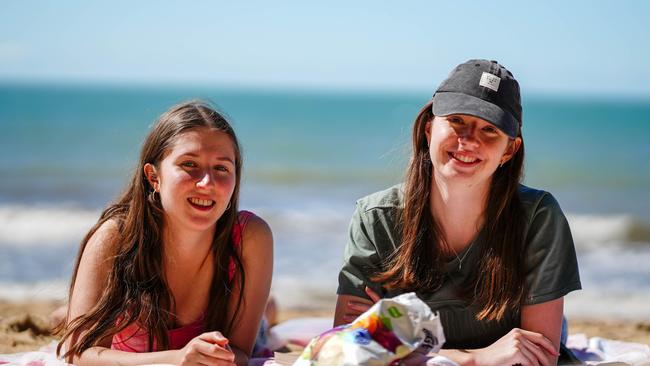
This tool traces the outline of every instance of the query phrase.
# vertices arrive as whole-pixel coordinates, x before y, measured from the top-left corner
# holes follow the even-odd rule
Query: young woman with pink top
[[[260,325],[271,285],[273,249],[271,230],[262,219],[250,212],[238,210],[242,159],[236,135],[227,121],[213,109],[201,102],[190,102],[173,107],[160,117],[144,141],[138,167],[127,188],[118,201],[107,208],[82,242],[71,284],[67,317],[62,327],[63,336],[58,351],[64,354],[67,361],[82,365],[112,362],[124,365],[163,363],[194,365],[244,365],[248,363]]]

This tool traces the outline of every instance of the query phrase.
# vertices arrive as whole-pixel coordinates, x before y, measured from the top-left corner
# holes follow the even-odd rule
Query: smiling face
[[[226,133],[207,127],[200,127],[186,131],[176,138],[171,148],[156,167],[150,164],[145,165],[145,173],[152,187],[159,192],[166,223],[175,227],[179,226],[191,230],[207,230],[212,228],[228,207],[236,184],[235,148],[232,140]]]
[[[427,123],[426,130],[426,135],[429,146],[429,151],[436,179],[441,179],[448,182],[459,181],[469,186],[489,183],[492,176],[501,163],[505,163],[515,154],[521,142],[520,138],[512,139],[492,124],[480,118],[468,115],[455,114],[447,116],[435,116],[433,120]]]

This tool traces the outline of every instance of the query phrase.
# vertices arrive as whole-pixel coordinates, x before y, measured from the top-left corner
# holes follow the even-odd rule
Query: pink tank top
[[[135,322],[113,336],[111,347],[112,349],[130,352],[148,352],[148,334],[146,330],[141,328]],[[205,314],[202,314],[198,319],[191,323],[175,329],[168,330],[169,349],[180,349],[186,345],[189,341],[204,332],[205,324]],[[233,244],[236,248],[240,245],[243,231],[248,221],[254,214],[248,211],[240,211],[238,217],[238,222],[234,225],[232,235]],[[235,261],[231,259],[229,263],[229,279],[232,280],[235,273]],[[153,349],[156,350],[155,340]]]

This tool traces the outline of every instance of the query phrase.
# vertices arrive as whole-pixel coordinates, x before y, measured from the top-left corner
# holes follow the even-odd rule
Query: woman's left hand
[[[350,323],[354,321],[358,316],[362,314],[370,308],[375,303],[381,299],[381,297],[368,287],[365,287],[365,293],[371,298],[369,300],[358,298],[358,300],[352,300],[348,301],[346,305],[345,312],[342,319],[346,323]]]

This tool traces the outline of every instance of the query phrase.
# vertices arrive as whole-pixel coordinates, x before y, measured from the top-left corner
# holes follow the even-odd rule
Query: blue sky
[[[0,80],[47,80],[80,82],[91,81],[148,84],[204,84],[212,86],[253,86],[352,89],[396,89],[433,90],[453,66],[470,58],[496,59],[509,68],[528,91],[549,93],[624,95],[650,96],[650,2],[644,1],[409,1],[399,2],[377,1],[183,1],[4,1],[0,2]]]

